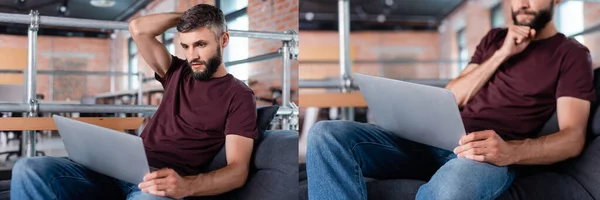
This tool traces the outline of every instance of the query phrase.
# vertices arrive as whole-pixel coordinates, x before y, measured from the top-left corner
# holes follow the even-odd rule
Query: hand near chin
[[[521,53],[525,49],[536,36],[536,31],[527,26],[520,26],[512,25],[514,26],[509,26],[507,35],[504,42],[502,46],[498,51],[509,57]]]

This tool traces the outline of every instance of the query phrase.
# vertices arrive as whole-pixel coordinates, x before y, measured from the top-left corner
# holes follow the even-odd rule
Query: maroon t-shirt
[[[212,79],[208,81],[200,81],[193,79],[190,75],[191,70],[189,64],[184,60],[172,56],[172,62],[167,73],[162,78],[157,75],[155,77],[164,87],[163,99],[158,109],[141,134],[150,166],[157,168],[170,167],[182,175],[192,175],[200,173],[201,168],[210,162],[224,145],[226,134],[233,134],[254,139],[258,136],[256,120],[257,116],[255,100],[253,91],[242,82],[229,74],[223,77]]]
[[[505,139],[521,139],[535,136],[555,111],[558,97],[568,96],[590,101],[595,100],[591,59],[588,49],[573,39],[570,39],[559,33],[549,38],[531,42],[524,51],[510,58],[501,65],[485,86],[463,107],[461,114],[466,131],[471,132],[483,130],[494,130]],[[469,63],[482,64],[493,55],[502,45],[507,34],[507,29],[493,29],[482,39]]]

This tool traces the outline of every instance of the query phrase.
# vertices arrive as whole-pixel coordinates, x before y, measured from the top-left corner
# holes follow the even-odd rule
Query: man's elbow
[[[249,169],[247,167],[245,168],[241,168],[239,169],[236,177],[232,183],[232,189],[236,189],[240,188],[244,186],[248,178],[249,173]]]
[[[140,35],[140,30],[139,19],[135,18],[137,19],[133,19],[129,24],[129,31],[133,38],[136,36]]]
[[[458,91],[450,90],[453,92],[455,99],[456,103],[460,109],[461,108],[464,107],[467,103],[467,95]]]
[[[568,156],[569,159],[577,157],[583,152],[585,144],[585,136],[582,136],[584,137],[579,138],[575,141],[573,143],[571,150]],[[586,134],[581,134],[584,135]]]
[[[581,142],[573,146],[572,150],[570,154],[569,158],[574,158],[580,156],[580,155],[583,151],[585,143],[584,141],[582,142]]]

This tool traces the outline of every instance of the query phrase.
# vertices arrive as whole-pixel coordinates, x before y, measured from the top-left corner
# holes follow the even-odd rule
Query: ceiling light
[[[381,14],[377,16],[377,20],[380,24],[381,23],[385,22],[386,18],[386,16],[382,14]]]
[[[116,1],[114,0],[91,0],[90,3],[92,5],[98,7],[111,7],[115,5],[116,3]]]
[[[385,3],[387,6],[392,6],[394,2],[393,0],[386,0]]]
[[[314,13],[313,12],[309,12],[305,14],[306,20],[308,21],[312,21],[314,18]]]

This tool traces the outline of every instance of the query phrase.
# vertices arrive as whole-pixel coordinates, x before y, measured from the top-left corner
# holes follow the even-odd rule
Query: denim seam
[[[512,177],[514,177],[514,175],[512,176],[507,176],[507,177],[502,185],[503,186],[498,189],[493,193],[486,198],[484,199],[489,199],[490,197],[494,197],[500,195],[499,192],[505,188],[507,188],[507,187],[506,183],[507,184],[511,178]],[[507,166],[507,169],[508,170],[511,170],[509,169],[508,168]]]
[[[361,196],[360,199],[366,199],[364,192],[365,194],[365,192],[363,188],[362,189],[362,184],[360,181],[360,177],[362,173],[360,168],[360,164],[355,160],[354,166],[353,168],[355,171],[354,177],[359,186],[359,192]],[[354,149],[357,145],[356,143],[350,150],[354,158],[357,158],[356,154],[354,150]]]
[[[61,179],[66,178],[73,179],[84,182],[89,183],[91,183],[91,181],[79,177],[69,176],[56,176],[58,177],[54,177],[50,182],[50,184],[53,190],[55,190],[53,186],[55,184],[53,184],[57,179]],[[130,187],[124,186],[126,187],[131,191],[129,192],[130,194],[132,190],[133,191],[132,187],[134,186],[128,186]],[[58,199],[58,196],[57,198],[55,194],[55,199]]]
[[[57,179],[61,178],[59,179],[66,178],[75,179],[81,181],[90,183],[88,182],[91,182],[87,180],[79,177],[67,176],[56,176],[58,177],[54,177],[50,182],[50,186],[51,185],[53,191],[55,191],[54,187],[54,183]],[[57,195],[56,197],[56,192],[54,192],[54,195],[55,199],[58,199]]]
[[[381,144],[372,142],[359,142],[361,143],[356,143],[351,149],[353,152],[355,148],[360,145],[365,144],[370,144],[379,146],[388,148],[389,149],[394,150],[398,152],[403,153],[396,148],[392,146],[386,145]]]
[[[369,144],[378,146],[383,147],[400,152],[395,147],[387,145],[383,145],[378,143],[370,142],[359,142],[352,146],[351,151],[354,157],[356,158],[355,150],[357,146],[365,144]],[[355,169],[358,173],[356,174],[361,174],[360,171],[360,167],[357,162]],[[362,191],[363,188],[361,186],[361,189],[360,194],[363,195],[368,192],[365,191]],[[357,181],[361,178],[357,176]],[[360,199],[366,199],[364,196]]]
[[[127,196],[133,192],[135,192],[134,186],[127,186],[123,184],[121,184],[119,183],[120,186],[125,188],[129,190],[128,191],[126,194],[123,195]]]

